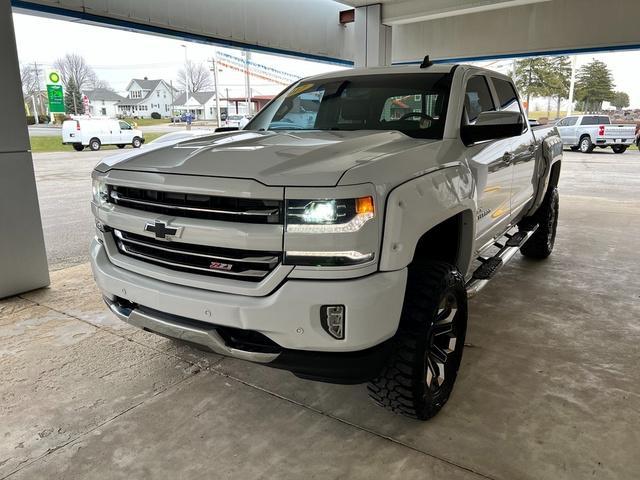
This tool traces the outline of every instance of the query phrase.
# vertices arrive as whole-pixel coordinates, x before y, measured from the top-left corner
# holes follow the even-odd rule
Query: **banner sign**
[[[50,114],[59,113],[65,114],[64,95],[61,76],[59,72],[55,71],[49,71],[46,75],[46,82],[49,106]]]

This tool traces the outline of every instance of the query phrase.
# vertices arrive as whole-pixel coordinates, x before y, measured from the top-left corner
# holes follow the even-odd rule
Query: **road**
[[[378,478],[476,480],[638,479],[640,468],[640,387],[638,383],[640,292],[638,239],[640,235],[640,154],[636,151],[618,155],[599,150],[591,155],[566,152],[560,184],[560,210],[557,241],[551,258],[540,262],[517,255],[476,298],[471,298],[465,351],[454,392],[441,414],[426,424],[388,413],[367,400],[364,386],[331,385],[297,379],[287,372],[198,351],[181,343],[135,329],[107,311],[87,263],[52,272],[52,286],[0,302],[0,426],[0,479],[173,478]],[[85,255],[91,231],[88,172],[102,154],[35,155],[48,242],[68,264]]]

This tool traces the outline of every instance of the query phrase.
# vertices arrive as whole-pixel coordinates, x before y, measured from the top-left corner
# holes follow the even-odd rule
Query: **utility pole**
[[[35,124],[38,125],[39,123],[39,114],[37,108],[35,99],[35,95],[32,95],[32,103],[34,111],[34,116]]]
[[[251,93],[250,76],[249,71],[250,53],[248,50],[244,52],[245,54],[245,73],[246,93],[247,115],[251,115]]]
[[[36,93],[35,95],[39,97],[40,95],[39,71],[38,65],[34,60],[34,73],[36,80]],[[39,123],[39,112],[38,110],[36,100],[34,95],[32,98],[34,110],[34,114],[35,124],[38,125]]]
[[[577,56],[573,55],[572,60],[571,73],[570,82],[568,104],[567,116],[570,116],[572,113],[573,101],[574,97],[575,81],[576,72]]]
[[[219,88],[218,79],[218,75],[216,59],[217,52],[214,49],[214,56],[211,58],[212,68],[214,79],[215,96],[216,108],[216,115],[217,127],[221,127],[220,107]]]
[[[174,92],[172,80],[170,80],[171,100],[171,115],[172,123],[175,123],[175,119],[174,100]]]

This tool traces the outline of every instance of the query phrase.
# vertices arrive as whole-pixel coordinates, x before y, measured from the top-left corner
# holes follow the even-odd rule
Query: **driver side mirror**
[[[461,136],[463,143],[467,146],[480,142],[485,141],[514,137],[521,135],[525,128],[523,118],[521,112],[503,111],[487,111],[479,114],[474,124],[470,125],[463,125],[461,128]]]

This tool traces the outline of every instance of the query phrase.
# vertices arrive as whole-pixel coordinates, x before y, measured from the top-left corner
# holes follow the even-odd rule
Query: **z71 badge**
[[[225,263],[217,262],[212,261],[209,266],[209,269],[216,270],[220,270],[229,271],[234,267],[232,266],[234,265]]]

